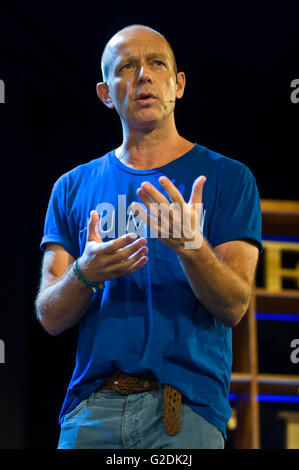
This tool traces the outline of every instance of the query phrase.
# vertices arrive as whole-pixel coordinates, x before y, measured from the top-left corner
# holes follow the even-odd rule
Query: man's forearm
[[[36,312],[39,320],[47,332],[52,335],[57,335],[61,333],[65,330],[75,325],[85,314],[91,301],[92,293],[91,289],[79,281],[71,268],[66,273],[61,279],[42,290],[37,297],[36,302]]]
[[[228,326],[233,326],[237,324],[247,310],[251,294],[252,288],[241,276],[219,259],[213,250],[204,238],[202,245],[199,249],[189,249],[179,253],[178,255],[192,289],[196,296],[208,311],[220,319]]]

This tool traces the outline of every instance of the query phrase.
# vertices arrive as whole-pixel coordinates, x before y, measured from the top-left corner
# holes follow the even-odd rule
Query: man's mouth
[[[156,97],[151,93],[142,93],[138,94],[135,101],[141,106],[148,106],[156,102]]]
[[[152,100],[156,99],[154,95],[151,93],[141,93],[137,95],[136,100],[137,101],[145,101]]]

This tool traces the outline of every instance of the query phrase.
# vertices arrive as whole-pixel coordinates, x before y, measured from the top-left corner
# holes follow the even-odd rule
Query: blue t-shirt
[[[201,175],[206,175],[207,179],[203,189],[203,207],[204,213],[203,234],[212,247],[231,240],[250,239],[261,248],[261,216],[259,195],[254,177],[244,164],[219,154],[196,143],[190,151],[161,167],[147,170],[133,169],[122,164],[115,155],[115,149],[101,157],[79,166],[60,177],[54,185],[49,203],[41,245],[42,251],[48,242],[60,243],[75,259],[83,254],[86,241],[87,224],[91,209],[96,209],[101,216],[100,230],[104,242],[136,230],[142,236],[147,236],[148,262],[137,272],[105,282],[105,289],[94,294],[88,312],[80,321],[75,370],[71,379],[59,419],[61,425],[64,415],[69,412],[94,391],[118,369],[126,373],[141,374],[152,372],[160,384],[170,384],[181,392],[184,400],[196,412],[220,429],[226,439],[226,426],[231,414],[229,393],[232,359],[232,331],[206,309],[196,297],[189,284],[185,273],[175,252],[158,239],[150,237],[146,224],[139,224],[130,206],[133,201],[140,201],[136,192],[143,181],[149,181],[161,192],[168,197],[157,179],[162,175],[166,175],[180,191],[185,201],[189,201],[194,180]]]

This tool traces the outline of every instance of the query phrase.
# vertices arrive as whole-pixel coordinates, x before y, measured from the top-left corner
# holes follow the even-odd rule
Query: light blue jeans
[[[224,449],[224,439],[221,431],[216,427],[208,422],[195,412],[183,401],[182,406],[182,424],[179,433],[175,436],[168,435],[163,425],[163,389],[160,385],[160,389],[123,395],[113,390],[96,391],[83,401],[73,410],[65,415],[58,444],[58,449]]]

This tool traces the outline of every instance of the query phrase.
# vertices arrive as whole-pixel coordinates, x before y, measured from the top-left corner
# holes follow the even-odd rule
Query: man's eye
[[[156,60],[155,59],[154,64],[160,66],[164,66],[165,65],[164,62],[163,62],[160,60]]]
[[[132,63],[130,63],[123,65],[121,68],[121,70],[128,70],[133,66]]]

